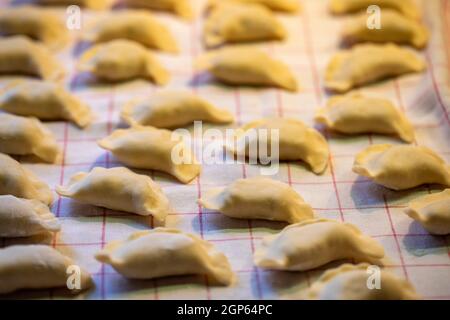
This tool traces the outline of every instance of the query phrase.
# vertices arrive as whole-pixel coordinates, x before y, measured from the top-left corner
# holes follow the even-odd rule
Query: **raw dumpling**
[[[379,144],[370,146],[358,154],[355,159],[353,166],[353,171],[362,176],[367,177],[373,180],[377,183],[388,188],[396,190],[403,190],[426,184],[440,184],[450,186],[450,166],[433,151],[426,147],[421,146],[403,145],[396,146],[387,144]]]
[[[24,167],[18,162],[7,155],[0,153],[0,194],[5,195],[9,194],[17,197],[29,199],[35,199],[49,205],[53,202],[53,195],[49,187],[36,176],[35,174]]]
[[[192,7],[188,0],[125,0],[121,2],[126,6],[129,7],[141,8],[145,8],[153,10],[167,11],[175,13],[181,17],[189,20],[193,18],[194,14]]]
[[[102,43],[118,39],[125,39],[137,42],[147,47],[168,52],[178,52],[177,44],[170,30],[156,19],[148,12],[136,10],[125,10],[112,13],[98,21],[88,33],[85,37],[86,40],[96,43]]]
[[[213,8],[220,4],[224,3],[253,4],[259,4],[264,6],[272,10],[277,11],[292,13],[299,11],[300,7],[298,0],[209,0],[208,5],[209,8]]]
[[[378,98],[371,98],[356,94],[345,96],[336,96],[329,99],[326,107],[319,109],[314,120],[325,125],[330,129],[343,133],[348,134],[373,133],[397,135],[403,140],[410,143],[414,141],[414,128],[404,114],[397,109],[389,100]]]
[[[80,268],[79,283],[75,278],[71,280],[71,275],[75,276],[77,274],[71,272],[71,266],[79,266],[71,259],[63,255],[59,252],[51,247],[43,245],[16,245],[0,249],[0,294],[5,294],[24,289],[44,289],[65,287],[73,293],[77,293],[91,287],[93,283],[90,274],[86,271]]]
[[[426,69],[426,65],[424,61],[411,51],[392,44],[381,45],[369,44],[360,44],[348,50],[344,50],[334,56],[328,65],[325,78],[325,87],[330,90],[338,92],[347,92],[353,88],[369,84],[377,81],[410,73],[417,72],[421,72]]]
[[[7,8],[3,8],[0,12],[0,34],[4,36],[23,35],[30,37],[31,39],[40,41],[53,48],[61,47],[67,41],[67,29],[64,25],[62,20],[55,12],[45,9],[27,6],[21,6],[23,7]]]
[[[47,80],[55,80],[62,76],[64,72],[60,64],[52,55],[48,49],[43,45],[35,42],[24,36],[14,36],[0,39],[0,75],[23,75],[36,77]]]
[[[252,41],[283,40],[286,36],[286,31],[284,27],[270,10],[263,6],[256,4],[223,4],[215,7],[209,15],[205,23],[204,34],[204,42],[207,47],[213,47],[228,43],[248,42]]]
[[[381,20],[381,29],[369,29],[367,26],[367,21],[368,17],[366,13],[363,13],[351,19],[344,25],[343,32],[343,39],[344,43],[350,44],[362,42],[369,42],[384,43],[388,42],[411,45],[419,49],[421,49],[425,47],[428,41],[428,31],[422,23],[416,20],[410,19],[393,10],[386,9],[382,11]]]
[[[278,221],[284,221],[290,223],[296,223],[303,220],[313,218],[313,211],[310,205],[307,204],[298,193],[287,184],[264,177],[255,177],[246,179],[239,179],[227,187],[209,190],[199,202],[203,206],[208,209],[219,211],[229,217],[245,219],[260,219]]]
[[[445,191],[438,193],[427,195],[411,202],[405,212],[408,216],[417,221],[428,231],[432,234],[441,235],[445,235],[450,234],[450,189],[446,189]]]
[[[378,6],[383,9],[387,8],[395,10],[410,18],[417,19],[421,16],[421,14],[414,0],[348,0],[330,0],[330,9],[332,13],[337,14],[353,13],[359,11],[366,11],[369,6],[374,5]],[[381,14],[384,15],[384,9]]]
[[[272,118],[267,118],[250,122],[238,130],[236,146],[234,150],[235,154],[240,155],[244,154],[251,159],[256,159],[251,154],[252,148],[259,146],[260,130],[267,131],[268,143],[267,149],[271,151],[271,136],[270,132],[277,129],[279,133],[279,160],[290,161],[302,160],[308,164],[314,173],[319,174],[323,173],[328,166],[329,152],[328,145],[324,137],[316,130],[306,126],[303,122],[294,119]]]
[[[109,8],[114,4],[115,0],[33,0],[33,3],[41,5],[56,6],[63,6],[67,7],[72,5],[76,5],[85,8],[97,10],[107,9]]]
[[[163,192],[160,186],[149,177],[145,175],[139,175],[126,168],[121,167],[106,169],[101,167],[97,167],[88,173],[81,172],[74,175],[66,187],[60,186],[56,189],[58,194],[65,197],[69,197],[80,202],[115,210],[133,213],[144,216],[153,216],[159,222],[164,222],[166,217],[170,211],[169,201]]]
[[[49,232],[58,232],[60,229],[60,225],[58,221],[49,209],[48,206],[37,200],[31,200],[19,198],[9,195],[0,195],[0,238],[19,237],[28,237]]]
[[[199,69],[207,70],[210,73],[217,79],[227,84],[236,85],[271,86],[280,87],[290,91],[297,91],[298,87],[297,82],[294,76],[290,71],[288,66],[281,62],[273,59],[270,55],[260,50],[248,47],[249,48],[225,48],[217,50],[204,56],[198,62]]]
[[[30,116],[38,118],[42,120],[64,120],[73,121],[78,127],[85,127],[91,123],[92,119],[92,114],[90,108],[80,100],[69,92],[63,87],[57,84],[50,82],[31,80],[25,81],[17,81],[5,87],[0,94],[0,109],[10,113],[22,116]]]
[[[206,275],[212,283],[220,285],[229,285],[234,281],[234,276],[226,256],[215,249],[213,245],[195,235],[182,232],[176,229],[162,228],[157,229],[133,233],[127,240],[110,242],[104,249],[96,254],[96,259],[101,262],[109,264],[121,274],[130,279],[151,279],[169,276],[192,275]]]
[[[133,100],[126,104],[122,111],[121,116],[129,125],[136,125],[153,126],[159,128],[176,128],[191,124],[195,121],[202,121],[220,124],[226,124],[234,121],[233,115],[226,110],[217,108],[211,104],[192,93],[187,91],[175,91],[170,90],[166,91],[161,91],[154,94],[149,98]]]
[[[394,274],[382,269],[380,275],[380,288],[368,289],[368,282],[370,265],[366,263],[362,263],[357,265],[348,264],[344,264],[339,267],[328,270],[315,282],[311,286],[308,290],[306,295],[306,299],[313,300],[416,300],[420,298],[415,291],[414,287],[407,281],[398,277]]]
[[[61,151],[53,135],[38,119],[29,117],[23,117],[2,113],[0,115],[0,152],[13,155],[32,155],[36,156],[42,160],[51,163],[55,163],[61,154]]]
[[[262,246],[256,250],[254,258],[255,264],[259,267],[267,269],[294,271],[304,271],[316,268],[337,260],[352,259],[359,261],[372,262],[376,262],[384,257],[384,249],[379,243],[370,237],[363,234],[354,225],[327,219],[311,219],[287,227],[278,234],[263,238]]]
[[[84,52],[80,60],[79,69],[82,71],[90,72],[100,79],[108,81],[124,81],[142,77],[153,81],[159,85],[163,85],[167,83],[170,77],[168,72],[160,63],[153,54],[140,44],[129,40],[119,39],[102,44],[96,45]]]
[[[188,183],[200,174],[201,167],[196,161],[189,148],[183,142],[182,137],[175,134],[168,130],[137,126],[129,129],[120,129],[113,132],[110,136],[98,141],[99,146],[109,151],[120,161],[126,165],[134,168],[154,170],[165,172],[171,174],[183,183]],[[182,157],[185,162],[178,163],[173,160],[173,155],[175,152]]]

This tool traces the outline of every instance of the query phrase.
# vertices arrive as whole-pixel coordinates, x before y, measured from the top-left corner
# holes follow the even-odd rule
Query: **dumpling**
[[[28,199],[35,199],[49,205],[53,202],[53,195],[48,185],[43,182],[32,172],[24,167],[17,161],[7,155],[0,153],[0,194],[5,195],[9,194],[18,197]]]
[[[238,130],[236,145],[234,150],[235,154],[240,155],[244,154],[251,159],[256,159],[252,153],[252,147],[258,146],[260,137],[259,131],[263,130],[267,132],[268,144],[268,150],[271,150],[272,141],[270,132],[278,129],[279,137],[279,160],[290,161],[302,160],[308,164],[313,172],[317,174],[323,173],[328,166],[329,152],[328,145],[324,137],[316,130],[307,126],[301,121],[293,119],[273,118],[267,118],[250,122]]]
[[[330,90],[338,92],[347,92],[353,88],[369,84],[377,81],[410,73],[421,72],[426,69],[426,65],[424,61],[411,51],[392,44],[381,45],[369,44],[360,44],[348,50],[344,50],[336,54],[329,63],[326,71],[325,80],[325,87]]]
[[[380,288],[368,289],[368,277],[371,275],[367,272],[371,266],[365,262],[357,265],[348,264],[344,264],[339,267],[328,270],[315,282],[311,286],[308,290],[306,295],[306,299],[311,300],[417,300],[419,297],[414,288],[408,281],[400,278],[394,274],[381,268],[380,279]]]
[[[136,99],[129,102],[123,107],[121,114],[122,119],[127,123],[131,125],[136,125],[153,126],[159,128],[176,128],[192,124],[195,121],[202,121],[220,124],[225,124],[233,122],[234,118],[232,114],[226,110],[217,108],[207,101],[188,91],[178,91],[168,90],[166,91],[160,91],[145,99]]]
[[[450,234],[450,189],[446,189],[445,191],[424,196],[411,202],[405,212],[409,216],[420,223],[426,230],[432,234],[441,235],[445,235]]]
[[[0,294],[7,294],[18,290],[29,289],[44,289],[65,287],[73,293],[77,293],[90,288],[93,284],[90,274],[86,271],[80,268],[79,283],[75,278],[71,280],[70,266],[77,266],[73,260],[63,255],[52,247],[41,245],[16,245],[0,249]]]
[[[113,132],[110,136],[98,141],[99,146],[109,151],[120,161],[126,165],[135,168],[162,171],[170,174],[179,180],[184,183],[188,183],[200,174],[201,167],[196,161],[188,146],[185,145],[181,136],[178,136],[170,131],[151,127],[143,127],[137,126],[129,129],[120,129]],[[173,159],[173,154],[180,155],[179,163]]]
[[[298,0],[208,0],[208,8],[213,8],[219,4],[226,3],[250,4],[259,4],[264,6],[272,10],[277,11],[290,13],[294,13],[300,10],[300,5]]]
[[[177,44],[169,28],[162,24],[149,13],[145,11],[133,10],[125,10],[112,13],[96,22],[90,31],[86,34],[85,39],[95,43],[102,43],[118,39],[126,39],[137,42],[145,46],[150,48],[173,53],[178,51]]]
[[[383,9],[385,9],[386,8],[395,10],[410,18],[417,19],[421,16],[419,9],[416,4],[415,0],[400,0],[402,1],[394,0],[330,0],[330,9],[332,13],[337,14],[353,13],[359,11],[365,11],[368,7],[372,5],[376,5]],[[382,15],[384,14],[384,10],[383,10]]]
[[[383,43],[390,42],[400,44],[406,44],[421,49],[425,47],[428,41],[428,32],[425,26],[419,21],[408,18],[394,10],[386,9],[382,11],[382,27],[379,29],[369,29],[367,26],[367,21],[368,17],[366,13],[363,13],[347,21],[343,29],[342,35],[344,43],[350,44],[362,42],[370,42]]]
[[[80,59],[79,67],[80,71],[90,72],[100,79],[108,81],[124,81],[139,78],[145,78],[150,80],[159,85],[163,85],[167,83],[170,77],[168,72],[160,63],[153,54],[140,44],[129,40],[119,39],[102,44],[96,45],[84,52]]]
[[[129,7],[140,8],[148,8],[146,9],[165,11],[172,12],[181,17],[189,20],[193,18],[194,14],[192,7],[188,0],[123,0],[122,2],[125,6]]]
[[[199,202],[202,206],[208,209],[219,211],[225,215],[233,218],[248,219],[260,219],[278,221],[284,221],[290,223],[296,223],[306,219],[312,219],[314,214],[311,206],[307,204],[297,192],[288,185],[278,181],[263,177],[255,177],[246,179],[239,179],[227,187],[210,189]]]
[[[384,249],[379,243],[370,237],[363,234],[354,225],[327,219],[311,219],[287,227],[278,234],[270,236],[264,238],[261,247],[256,250],[254,257],[254,261],[257,266],[263,268],[268,269],[292,271],[304,271],[316,268],[334,261],[349,259],[367,262],[376,262],[384,257]]]
[[[450,186],[450,166],[433,151],[428,148],[423,146],[401,145],[396,146],[388,144],[371,145],[357,155],[353,165],[353,171],[360,175],[371,179],[378,184],[394,190],[403,190],[413,188],[425,184],[440,184]]]
[[[90,107],[88,106],[60,85],[50,82],[31,80],[25,81],[18,81],[7,86],[1,91],[0,98],[0,109],[10,113],[22,116],[30,116],[38,118],[42,120],[66,120],[74,122],[76,125],[82,128],[90,124],[92,120],[92,113]]]
[[[198,67],[209,72],[217,79],[227,84],[234,85],[271,86],[279,87],[294,92],[298,89],[297,81],[287,65],[277,60],[275,60],[268,54],[260,50],[248,47],[233,48],[226,48],[220,49],[205,55],[198,60]]]
[[[139,175],[126,168],[120,167],[107,169],[100,167],[96,167],[89,173],[81,172],[74,175],[66,187],[58,186],[56,192],[61,196],[68,197],[80,202],[115,210],[133,213],[144,216],[153,216],[157,222],[163,223],[170,210],[169,202],[159,185],[146,175]]]
[[[213,245],[195,235],[182,232],[176,229],[162,228],[157,228],[152,230],[136,232],[123,241],[114,241],[107,244],[104,249],[96,254],[96,259],[104,263],[110,264],[117,272],[130,279],[151,279],[169,276],[192,275],[206,275],[212,284],[229,286],[235,279],[228,260],[225,255],[215,249]]]
[[[61,151],[53,135],[40,121],[35,118],[22,117],[4,113],[0,113],[0,152],[13,155],[33,155],[44,161],[51,163],[55,163],[61,155]]]
[[[37,200],[31,200],[19,198],[9,195],[0,195],[0,238],[19,237],[28,237],[49,232],[58,232],[60,229],[60,225],[58,221],[49,209],[48,206]]]
[[[388,99],[365,97],[359,94],[354,94],[345,96],[336,96],[329,99],[326,107],[319,109],[316,115],[315,120],[319,123],[326,125],[327,128],[343,133],[348,134],[373,133],[398,135],[402,140],[411,143],[415,139],[413,126],[402,112],[397,109]]]
[[[110,8],[115,2],[115,0],[31,0],[35,4],[53,6],[65,6],[67,7],[72,5],[76,5],[85,8],[97,10],[101,10]]]
[[[253,41],[282,40],[286,37],[286,31],[284,27],[270,10],[263,6],[256,4],[223,4],[215,7],[209,15],[205,23],[204,32],[204,42],[207,47],[213,47],[228,43],[248,42]]]
[[[40,41],[52,48],[58,48],[65,44],[67,40],[67,29],[64,25],[62,20],[56,13],[49,10],[28,6],[21,6],[23,7],[4,8],[0,11],[0,34],[4,36],[23,35],[30,37],[31,39]]]
[[[21,75],[37,77],[46,80],[55,80],[59,78],[64,74],[64,70],[57,60],[52,55],[48,49],[43,45],[35,42],[24,36],[14,36],[0,39],[0,75]]]

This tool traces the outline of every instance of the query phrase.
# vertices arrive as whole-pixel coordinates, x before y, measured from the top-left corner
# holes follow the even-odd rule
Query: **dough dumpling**
[[[413,219],[417,221],[429,232],[436,235],[445,235],[450,234],[450,189],[446,189],[445,191],[424,196],[410,202],[408,207],[404,212]]]
[[[410,143],[414,141],[414,129],[412,125],[403,113],[394,106],[389,100],[378,98],[365,97],[358,94],[343,96],[336,96],[329,99],[326,107],[319,109],[316,115],[315,120],[319,123],[326,125],[327,128],[346,134],[376,133],[381,134],[390,134],[398,136],[403,140]]]
[[[375,44],[360,44],[348,50],[344,50],[336,54],[329,63],[326,71],[325,80],[325,87],[330,90],[338,92],[346,92],[354,88],[370,84],[385,79],[395,77],[406,74],[425,71],[427,65],[421,58],[411,51],[393,44],[387,44],[383,45]]]
[[[9,194],[18,197],[28,199],[35,199],[40,201],[47,205],[51,204],[53,200],[53,195],[48,185],[41,181],[35,174],[7,155],[0,153],[0,194],[5,195]]]
[[[206,275],[213,284],[229,286],[234,280],[234,275],[229,264],[228,260],[224,254],[216,250],[212,244],[192,234],[184,233],[176,229],[162,228],[157,228],[153,230],[136,232],[123,241],[113,241],[107,244],[104,249],[96,254],[96,259],[104,263],[110,264],[117,272],[130,279],[151,279],[169,276],[194,275]]]
[[[80,59],[79,68],[81,71],[90,72],[99,79],[113,82],[131,80],[137,78],[145,78],[150,80],[159,85],[165,85],[169,80],[170,76],[167,70],[162,66],[157,58],[148,50],[140,44],[129,40],[119,39],[102,44],[98,44],[85,51]]]
[[[384,257],[384,249],[379,243],[370,237],[362,234],[360,230],[353,225],[348,223],[342,223],[334,220],[324,219],[311,219],[287,227],[278,234],[269,236],[263,239],[261,247],[256,250],[254,258],[255,263],[258,267],[269,269],[291,271],[304,271],[314,269],[334,261],[348,259],[352,259],[363,262],[376,262]]]
[[[304,220],[313,218],[313,210],[293,188],[286,184],[278,181],[263,177],[253,177],[255,178],[240,179],[225,187],[212,189],[207,192],[199,202],[205,208],[219,211],[225,215],[233,218],[248,219],[260,219],[278,221],[284,221],[290,223],[296,223]]]
[[[65,44],[67,39],[67,29],[63,23],[63,21],[56,13],[49,10],[35,7],[23,6],[22,7],[4,8],[0,11],[0,34],[4,36],[24,35],[29,37],[34,40],[37,40],[47,45],[52,48],[58,48]]]
[[[164,11],[172,12],[181,17],[190,20],[194,17],[194,13],[189,0],[125,0],[121,2],[128,7],[149,9],[153,10]]]
[[[184,183],[188,183],[200,174],[201,167],[196,161],[188,146],[183,143],[182,137],[178,137],[169,130],[137,126],[132,128],[115,130],[110,136],[98,141],[99,146],[106,150],[110,151],[117,159],[126,165],[135,168],[162,171],[170,174],[179,180]],[[177,163],[173,161],[172,153],[180,154],[187,161],[183,163]]]
[[[148,12],[136,10],[125,10],[112,13],[96,22],[95,24],[85,37],[86,40],[96,43],[102,43],[118,39],[125,39],[137,42],[149,48],[173,53],[178,51],[177,44],[169,28],[161,23]]]
[[[7,294],[18,290],[27,289],[39,289],[62,288],[64,287],[69,289],[69,285],[77,285],[76,282],[69,278],[74,273],[70,273],[70,266],[79,266],[71,259],[63,255],[52,247],[43,245],[16,245],[0,249],[0,294]],[[79,290],[75,287],[71,292],[76,293],[90,288],[93,284],[90,274],[82,268],[80,274]]]
[[[102,10],[110,8],[114,4],[115,0],[33,0],[34,5],[35,4],[51,6],[62,6],[67,7],[72,5],[76,5],[84,8],[96,10]]]
[[[366,11],[368,7],[372,5],[376,5],[383,9],[392,9],[397,11],[410,18],[417,19],[421,16],[419,9],[416,4],[415,0],[349,0],[330,0],[330,9],[332,13],[337,14],[341,14],[352,13],[360,11]],[[384,14],[384,10],[382,10],[382,15]]]
[[[298,88],[297,81],[287,65],[277,60],[275,60],[268,54],[258,49],[247,47],[223,48],[204,55],[198,62],[199,69],[206,70],[218,80],[226,84],[235,85],[272,86],[283,88],[290,91],[297,91]]]
[[[409,282],[384,269],[381,269],[380,280],[380,288],[368,289],[368,277],[371,275],[367,271],[370,265],[366,263],[362,263],[357,265],[348,264],[344,264],[339,267],[328,270],[316,281],[309,288],[306,295],[306,299],[311,300],[417,300],[419,297],[414,288]]]
[[[7,154],[24,156],[29,155],[33,155],[46,162],[55,163],[62,153],[53,134],[40,121],[35,118],[23,117],[2,113],[0,113],[0,152]]]
[[[384,43],[389,42],[410,45],[420,49],[424,48],[428,41],[428,32],[425,26],[419,21],[408,18],[393,10],[386,9],[382,11],[381,20],[381,29],[369,29],[367,26],[367,21],[368,17],[367,13],[363,13],[349,20],[344,26],[342,35],[344,43],[351,44],[362,42],[367,42]]]
[[[188,91],[178,91],[168,90],[166,91],[160,91],[147,98],[133,100],[127,103],[123,108],[121,114],[122,119],[127,123],[131,125],[136,125],[151,126],[159,128],[177,128],[191,124],[195,121],[202,121],[219,124],[225,124],[233,122],[234,118],[232,114],[226,110],[217,108],[207,101]]]
[[[55,80],[61,77],[64,73],[63,68],[50,52],[43,44],[37,43],[24,36],[11,36],[13,37],[1,38],[0,41],[0,75],[20,75],[36,77],[46,80]]]
[[[262,6],[255,4],[226,4],[216,6],[210,13],[205,23],[204,34],[204,42],[207,47],[213,47],[228,43],[233,43],[257,41],[278,40],[283,40],[286,36],[286,31],[284,27],[270,10]]]
[[[50,210],[48,206],[37,200],[31,200],[19,198],[11,195],[0,195],[0,238],[30,237],[40,234],[51,232],[58,232],[60,229],[60,225],[57,219]]]
[[[28,116],[35,117],[42,120],[66,120],[71,121],[81,128],[88,126],[92,120],[92,113],[90,107],[83,102],[60,85],[50,82],[30,80],[15,82],[5,87],[0,93],[0,109],[13,114],[21,116]]]
[[[444,160],[433,151],[428,148],[423,146],[379,144],[370,146],[358,154],[355,159],[353,166],[353,171],[360,175],[371,179],[378,184],[394,190],[403,190],[413,188],[425,184],[440,184],[450,186],[450,166],[446,164]]]
[[[279,130],[279,161],[294,161],[301,160],[308,164],[313,172],[317,174],[323,173],[328,166],[329,152],[328,145],[324,137],[316,130],[307,126],[301,121],[293,119],[275,118],[267,118],[254,121],[248,123],[238,130],[236,146],[234,150],[235,154],[240,155],[244,154],[251,159],[255,159],[251,154],[252,148],[259,145],[259,136],[258,132],[261,130],[267,131],[268,142],[269,146],[267,148],[269,152],[271,149],[271,130]]]
[[[163,223],[170,210],[169,202],[159,185],[146,175],[139,175],[126,168],[120,167],[107,169],[100,167],[96,167],[89,173],[81,172],[74,175],[66,187],[58,186],[56,190],[60,196],[68,197],[80,202],[119,211],[129,212],[144,216],[153,216],[157,222]]]
[[[289,13],[294,13],[300,10],[300,5],[298,0],[208,0],[208,8],[212,8],[223,3],[252,4],[259,4],[264,6],[274,11],[277,11]]]

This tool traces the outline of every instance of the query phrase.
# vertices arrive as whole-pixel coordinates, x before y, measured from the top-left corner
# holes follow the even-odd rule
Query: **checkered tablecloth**
[[[134,231],[148,229],[153,225],[151,219],[76,203],[66,198],[57,198],[52,209],[62,222],[62,232],[53,239],[42,239],[71,257],[92,273],[97,287],[77,298],[102,299],[260,299],[296,298],[324,269],[298,273],[264,271],[253,266],[252,255],[264,235],[276,233],[285,226],[280,223],[231,219],[200,207],[196,201],[208,188],[227,185],[238,178],[259,175],[258,167],[246,164],[204,165],[201,176],[188,185],[179,184],[169,176],[156,172],[146,172],[163,187],[175,211],[167,218],[167,226],[198,234],[227,255],[239,281],[232,287],[211,287],[202,276],[177,277],[145,281],[130,281],[118,274],[111,268],[96,261],[93,255],[109,241],[124,238]],[[429,299],[450,299],[450,266],[449,237],[431,236],[402,212],[408,201],[434,190],[428,186],[404,192],[390,191],[352,173],[351,168],[355,153],[373,143],[401,143],[395,139],[374,135],[344,136],[324,131],[331,149],[330,166],[322,176],[316,176],[300,163],[281,164],[279,173],[273,178],[290,184],[314,209],[318,216],[351,222],[383,245],[390,262],[387,268],[411,281],[422,296]],[[332,17],[327,10],[326,1],[304,0],[302,15],[278,15],[290,33],[287,42],[258,45],[275,57],[286,62],[299,80],[302,90],[294,94],[275,89],[258,90],[245,88],[229,88],[212,83],[208,77],[194,74],[194,61],[204,50],[201,42],[203,19],[201,13],[205,0],[192,0],[200,17],[191,23],[166,14],[155,14],[170,27],[182,48],[179,55],[157,54],[170,71],[173,78],[167,88],[189,88],[201,96],[234,113],[237,120],[233,127],[261,117],[277,116],[298,118],[311,125],[316,108],[324,104],[328,97],[323,88],[323,76],[326,64],[339,47],[339,28],[345,18]],[[425,20],[431,31],[431,44],[422,54],[428,63],[427,73],[413,75],[367,87],[361,91],[390,99],[403,109],[415,125],[418,144],[431,147],[450,163],[450,79],[450,0],[424,0]],[[65,122],[48,122],[48,126],[55,134],[64,152],[63,165],[22,162],[51,186],[66,184],[75,172],[91,170],[95,166],[111,167],[121,165],[113,157],[97,146],[96,141],[120,126],[119,113],[123,103],[133,97],[150,94],[159,88],[146,81],[135,81],[111,86],[94,84],[88,75],[76,73],[75,63],[82,46],[75,45],[81,33],[72,31],[73,42],[58,55],[68,70],[66,81],[72,91],[91,106],[97,116],[93,125],[83,131]],[[58,290],[16,293],[13,297],[30,298],[54,298],[67,297]],[[83,28],[102,13],[83,12]],[[31,240],[12,241],[3,240],[3,245]]]

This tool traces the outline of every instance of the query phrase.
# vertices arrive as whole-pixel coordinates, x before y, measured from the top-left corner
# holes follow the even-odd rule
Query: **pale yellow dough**
[[[257,4],[262,5],[272,10],[277,11],[288,13],[294,13],[300,11],[300,5],[298,0],[209,0],[207,4],[207,8],[213,8],[218,5],[225,3],[250,4]]]
[[[43,245],[15,245],[0,250],[0,294],[7,294],[18,290],[29,289],[41,289],[60,288],[64,287],[68,289],[67,284],[73,285],[77,283],[71,281],[70,276],[70,266],[79,266],[71,259],[63,255],[59,252],[51,247]],[[85,270],[80,267],[80,288],[71,290],[73,294],[90,288],[93,284],[90,274]]]
[[[5,195],[10,194],[22,198],[39,200],[47,205],[51,204],[53,200],[53,195],[48,185],[43,182],[32,172],[23,166],[18,162],[9,156],[4,154],[0,153],[0,194]]]
[[[37,200],[22,199],[11,195],[0,195],[0,238],[30,237],[36,235],[51,232],[58,232],[60,229],[60,224],[55,216],[53,215],[48,206]]]
[[[78,66],[79,71],[90,72],[99,79],[109,81],[122,81],[131,80],[137,78],[144,78],[152,81],[159,85],[164,85],[170,80],[170,76],[167,70],[163,67],[159,61],[147,48],[140,44],[129,40],[121,39],[117,39],[106,43],[98,44],[85,51],[81,57]]]
[[[153,126],[159,128],[177,128],[191,124],[195,121],[201,121],[219,124],[227,124],[234,121],[233,115],[225,109],[220,109],[198,96],[191,92],[187,91],[164,90],[157,92],[149,97],[145,98],[134,99],[125,104],[120,115],[126,123],[133,125]]]
[[[219,211],[225,215],[233,218],[246,219],[260,219],[296,223],[304,220],[313,218],[314,214],[312,209],[295,190],[286,184],[275,180],[263,177],[252,177],[254,178],[240,179],[225,187],[208,190],[204,196],[198,201],[202,206],[208,209]]]
[[[2,113],[0,115],[0,152],[13,155],[19,155],[24,156],[29,155],[33,155],[46,162],[53,163],[57,162],[61,155],[61,150],[57,143],[55,138],[50,130],[45,127],[38,119],[30,117],[24,117]]]
[[[450,186],[450,167],[442,158],[429,148],[423,146],[379,144],[370,146],[364,150],[357,154],[353,165],[353,171],[360,175],[371,179],[378,184],[394,190],[403,190],[413,188],[425,184],[440,184]]]
[[[378,98],[366,97],[359,94],[353,94],[345,96],[334,96],[328,100],[327,106],[318,110],[315,118],[316,122],[323,124],[328,128],[335,131],[347,134],[376,133],[380,134],[395,135],[399,137],[403,140],[410,143],[415,139],[413,126],[402,112],[395,107],[389,100]]]
[[[366,11],[369,6],[375,5],[383,9],[387,8],[395,10],[406,16],[410,18],[417,19],[421,17],[421,13],[415,1],[416,0],[330,0],[330,9],[332,13],[337,14],[341,14],[352,13],[360,11]]]
[[[320,267],[334,261],[348,259],[352,259],[362,262],[376,262],[384,257],[384,249],[379,243],[370,237],[363,234],[358,228],[351,224],[327,219],[310,219],[287,227],[278,234],[265,237],[262,242],[261,246],[255,251],[254,260],[256,266],[266,269],[293,271],[304,271]]]
[[[67,187],[58,186],[56,190],[59,195],[71,198],[80,202],[115,210],[133,213],[144,216],[153,216],[157,222],[164,223],[166,217],[170,211],[169,201],[163,192],[160,186],[149,177],[145,175],[139,175],[126,168],[120,167],[108,169],[97,167],[88,173],[82,172],[73,175]]]
[[[17,81],[7,86],[0,91],[0,109],[13,114],[21,116],[28,116],[35,117],[42,120],[66,120],[74,122],[77,126],[84,128],[90,124],[93,116],[90,107],[60,85],[50,82],[34,80],[26,80],[22,81]]]
[[[405,74],[423,72],[426,68],[426,64],[417,54],[407,49],[398,46],[394,44],[359,44],[348,50],[343,50],[335,55],[331,60],[327,67],[325,77],[325,87],[329,90],[337,92],[346,92],[354,88],[366,85],[389,78],[400,76]]]
[[[27,37],[20,35],[0,39],[0,75],[19,75],[36,77],[46,80],[56,80],[64,75],[64,70],[61,65],[51,53],[43,44],[34,42]]]
[[[185,19],[190,20],[194,18],[194,12],[190,0],[125,0],[121,3],[128,7],[149,9],[154,10],[171,12]]]
[[[198,69],[207,71],[213,75],[216,79],[226,84],[235,85],[244,85],[270,87],[279,87],[294,92],[298,90],[298,86],[297,81],[287,65],[279,61],[274,59],[268,54],[258,49],[247,47],[231,47],[216,50],[206,54],[198,60],[197,65]]]
[[[214,7],[208,16],[204,26],[204,42],[207,47],[215,47],[227,43],[235,43],[256,41],[279,40],[283,40],[286,36],[286,31],[284,27],[281,23],[271,11],[265,7],[257,4],[224,4]]]
[[[151,279],[169,276],[192,275],[207,275],[210,284],[229,285],[234,281],[234,275],[228,260],[225,255],[215,249],[212,244],[195,235],[182,232],[176,229],[162,228],[157,229],[133,233],[128,239],[121,241],[115,241],[108,243],[104,249],[96,254],[96,259],[101,262],[109,264],[121,274],[130,279]]]
[[[426,230],[432,234],[441,235],[445,235],[450,234],[450,189],[447,189],[441,192],[427,195],[414,200],[410,202],[407,209],[405,209],[405,213],[413,219],[419,222]]]
[[[417,300],[419,297],[411,283],[384,269],[381,269],[380,278],[380,288],[368,289],[368,280],[371,275],[368,271],[371,266],[365,262],[357,265],[348,264],[344,264],[339,267],[328,270],[316,281],[311,285],[306,294],[306,299],[311,300]]]
[[[102,10],[109,9],[117,0],[33,0],[34,5],[35,4],[51,6],[63,6],[67,7],[72,5],[76,5],[84,8],[96,10]]]
[[[136,126],[129,129],[120,129],[113,132],[110,136],[98,141],[99,146],[109,151],[120,161],[126,165],[134,168],[154,170],[165,172],[170,174],[179,180],[184,183],[188,183],[200,174],[201,167],[196,161],[189,148],[183,142],[181,137],[168,130],[149,127]],[[178,163],[172,159],[172,152],[183,155],[189,159],[183,163]]]

